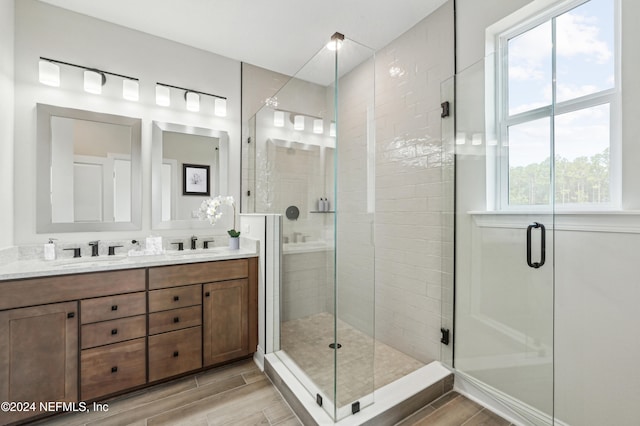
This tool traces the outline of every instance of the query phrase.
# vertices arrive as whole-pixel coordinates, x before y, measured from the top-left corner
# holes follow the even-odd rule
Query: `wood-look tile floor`
[[[396,426],[513,426],[510,422],[454,391],[451,391],[397,424]]]
[[[175,380],[107,401],[108,412],[70,413],[34,423],[39,425],[72,426],[177,425],[203,426],[208,425],[277,425],[282,426],[301,425],[299,420],[266,376],[258,368],[253,360],[249,359],[208,371],[204,373]]]
[[[303,425],[266,376],[260,371],[252,359],[241,361],[197,375],[182,378],[107,401],[108,412],[71,413],[37,421],[33,425],[64,426],[140,426],[173,425],[196,426],[223,425],[252,426],[256,425],[269,426],[273,425],[286,426]],[[401,426],[482,426],[509,426],[510,423],[455,392],[450,392],[396,425]]]

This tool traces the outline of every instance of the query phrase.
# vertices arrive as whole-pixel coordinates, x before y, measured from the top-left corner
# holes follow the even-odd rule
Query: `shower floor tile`
[[[387,345],[372,338],[338,319],[336,326],[338,343],[342,345],[336,352],[337,378],[337,398],[339,407],[349,404],[381,387],[386,385],[424,366],[425,364]],[[334,341],[334,316],[329,313],[320,313],[307,317],[283,322],[281,326],[281,348],[309,377],[328,397],[333,398],[334,380],[334,350],[328,346]]]

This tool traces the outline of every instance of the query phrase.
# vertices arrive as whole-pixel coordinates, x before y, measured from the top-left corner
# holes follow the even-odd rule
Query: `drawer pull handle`
[[[178,323],[180,322],[180,318],[178,317],[174,317],[173,321],[174,323]]]
[[[179,355],[179,351],[174,351],[173,353],[173,357],[178,357]]]
[[[117,335],[118,333],[118,329],[116,328],[117,329],[112,329],[111,331],[111,335]]]
[[[205,297],[210,297],[210,292],[205,292]]]
[[[69,318],[70,319],[75,317],[75,313],[73,312],[71,312],[67,314],[67,318]]]
[[[118,367],[116,366],[115,366],[111,368],[111,373],[116,373],[118,371]]]
[[[179,301],[180,297],[178,296],[174,296],[173,299],[173,301]]]
[[[111,308],[112,311],[117,311],[118,309],[118,305],[112,305]]]

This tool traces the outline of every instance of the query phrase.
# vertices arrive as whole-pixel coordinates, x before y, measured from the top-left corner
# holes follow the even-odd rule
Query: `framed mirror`
[[[36,233],[67,232],[82,232],[136,230],[141,228],[141,119],[42,104],[37,104],[37,172]]]
[[[210,228],[211,224],[198,218],[198,211],[203,200],[218,195],[228,195],[228,161],[229,145],[227,132],[211,129],[154,121],[152,131],[152,228],[157,229],[177,229]]]

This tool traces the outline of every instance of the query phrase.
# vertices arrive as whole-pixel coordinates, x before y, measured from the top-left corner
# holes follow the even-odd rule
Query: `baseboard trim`
[[[455,375],[454,390],[518,426],[549,426],[553,424],[559,426],[569,426],[564,423],[556,419],[554,424],[551,416],[515,398],[489,386],[473,378],[466,374],[456,371]]]

